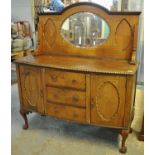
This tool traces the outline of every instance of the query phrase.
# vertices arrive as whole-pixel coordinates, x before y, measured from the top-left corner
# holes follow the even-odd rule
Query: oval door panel
[[[107,120],[111,120],[114,116],[115,118],[115,114],[117,114],[119,106],[120,99],[119,98],[119,94],[117,89],[115,85],[110,82],[106,82],[99,85],[99,86],[97,90],[96,103],[97,111],[98,115],[102,118],[100,119]]]

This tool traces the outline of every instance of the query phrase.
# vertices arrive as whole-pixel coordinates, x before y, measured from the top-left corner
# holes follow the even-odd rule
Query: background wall
[[[11,19],[12,21],[21,20],[25,20],[29,21],[32,26],[32,8],[31,10],[32,1],[30,0],[11,0]]]
[[[29,21],[31,29],[34,42],[34,43],[36,42],[35,33],[34,22],[34,18],[32,17],[34,17],[33,13],[34,15],[33,6],[33,0],[11,0],[11,20],[12,22],[16,21],[20,21],[24,20],[25,21]]]
[[[138,84],[142,85],[141,84],[143,85],[144,83],[144,0],[129,0],[128,3],[128,10],[131,11],[141,11],[141,13],[139,21],[139,25],[138,40],[137,55],[138,62],[141,64],[139,64],[138,75],[138,80],[137,78]]]

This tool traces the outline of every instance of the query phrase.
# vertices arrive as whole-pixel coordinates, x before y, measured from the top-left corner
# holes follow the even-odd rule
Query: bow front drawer
[[[47,108],[46,106],[47,112],[47,114],[53,116],[57,117],[58,118],[66,119],[80,122],[85,122],[86,120],[86,113],[84,108],[79,108],[68,106],[55,104],[51,103],[47,103]]]
[[[61,103],[59,104],[71,105],[79,107],[85,107],[85,92],[81,91],[66,89],[57,88],[51,87],[47,87],[47,101],[50,102],[59,103],[57,104]]]
[[[63,71],[52,69],[46,69],[45,74],[46,81],[46,85],[60,86],[72,88],[83,90],[85,90],[85,74],[70,72]]]

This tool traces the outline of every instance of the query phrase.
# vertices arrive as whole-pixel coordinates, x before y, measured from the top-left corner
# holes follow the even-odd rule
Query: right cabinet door
[[[126,76],[112,75],[92,75],[91,78],[91,123],[94,124],[101,125],[109,127],[114,127],[118,128],[123,126],[123,120],[125,104],[126,86]]]

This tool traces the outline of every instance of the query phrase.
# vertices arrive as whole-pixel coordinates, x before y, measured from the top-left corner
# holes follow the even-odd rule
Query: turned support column
[[[27,114],[28,112],[21,110],[20,109],[20,113],[24,120],[25,124],[23,125],[23,129],[26,129],[24,130],[28,129],[28,123]]]
[[[125,143],[129,133],[129,130],[121,130],[121,133],[120,133],[122,137],[121,148],[118,150],[122,153],[126,153],[127,149],[127,146],[126,148]]]

